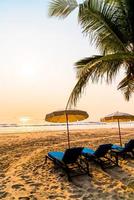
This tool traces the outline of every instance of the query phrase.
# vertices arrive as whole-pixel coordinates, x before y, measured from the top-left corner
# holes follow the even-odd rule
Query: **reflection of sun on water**
[[[20,123],[24,125],[25,124],[27,124],[30,120],[31,119],[27,116],[23,116],[19,118]]]

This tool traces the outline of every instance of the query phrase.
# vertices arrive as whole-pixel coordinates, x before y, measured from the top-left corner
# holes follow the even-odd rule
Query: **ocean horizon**
[[[37,124],[23,124],[7,123],[1,123],[0,126],[0,134],[5,133],[13,133],[28,132],[45,131],[49,131],[64,130],[62,131],[66,130],[66,123],[61,123]],[[70,130],[75,130],[80,129],[84,130],[85,129],[108,128],[118,128],[118,124],[115,122],[111,123],[95,122],[79,122],[77,123],[69,123]],[[123,128],[134,128],[134,122],[120,122],[120,127]]]

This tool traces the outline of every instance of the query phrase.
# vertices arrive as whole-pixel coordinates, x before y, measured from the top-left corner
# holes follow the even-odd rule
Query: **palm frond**
[[[134,60],[134,54],[126,53],[115,53],[117,54],[112,54],[104,56],[95,56],[81,60],[76,63],[75,62],[77,73],[77,78],[79,78],[83,76],[83,74],[88,73],[86,72],[92,71],[91,78],[92,81],[98,81],[100,77],[101,78],[103,79],[105,74],[107,78],[106,79],[107,83],[111,82],[112,80],[119,70],[122,64],[124,63],[125,66],[125,62],[133,62]]]
[[[75,63],[76,67],[78,81],[75,86],[70,96],[68,101],[67,106],[76,105],[77,100],[79,99],[83,92],[86,86],[89,79],[93,82],[101,80],[105,80],[107,83],[111,83],[114,78],[117,74],[121,67],[124,67],[126,71],[126,75],[124,79],[119,83],[118,87],[124,94],[126,99],[128,100],[134,91],[134,27],[134,0],[83,0],[83,3],[78,4],[76,0],[51,0],[49,8],[49,16],[55,16],[61,18],[67,17],[75,8],[79,7],[78,16],[78,20],[82,28],[84,34],[89,36],[91,44],[96,44],[96,46],[100,51],[102,55],[94,56],[87,58],[85,58]]]
[[[64,18],[68,16],[78,5],[76,0],[52,0],[50,3],[49,8],[49,12],[48,10],[49,16],[55,16],[60,18]]]
[[[116,2],[119,6],[121,12],[120,13],[120,30],[125,33],[124,34],[128,42],[128,45],[134,43],[134,19],[133,21],[134,17],[134,1],[132,0],[115,0]],[[122,11],[122,16],[121,14]],[[129,37],[129,42],[128,40]],[[134,47],[133,48],[134,50]]]
[[[119,91],[120,89],[123,93],[126,100],[128,101],[133,93],[134,93],[134,59],[133,61],[129,62],[131,61],[126,62],[127,67],[126,71],[126,75],[123,80],[119,83],[118,88]]]
[[[84,90],[84,89],[86,86],[89,79],[89,73],[86,73],[82,76],[84,77],[79,78],[79,79],[74,88],[69,98],[67,103],[66,108],[71,107],[71,105],[76,105],[77,101],[81,96]]]
[[[117,53],[115,54],[103,56],[95,56],[83,59],[75,63],[77,72],[77,76],[78,80],[71,94],[67,103],[67,107],[71,107],[71,105],[76,105],[76,104],[78,100],[81,96],[86,86],[89,79],[93,82],[98,82],[99,80],[103,81],[103,80],[107,82],[107,83],[111,83],[114,78],[117,74],[119,70],[122,66],[126,67],[126,63],[131,62],[129,63],[134,62],[134,54],[124,53]]]
[[[118,9],[117,3],[113,0],[110,1],[110,3],[103,0],[89,0],[91,1],[86,1],[82,4],[79,5],[79,22],[81,25],[84,33],[89,36],[91,43],[95,43],[98,48],[99,46],[99,48],[103,54],[110,53],[120,52],[123,51],[127,51],[125,46],[121,40],[123,36],[120,31],[118,26],[116,24],[118,17],[119,10]]]
[[[134,92],[134,78],[127,76],[119,83],[118,88],[119,89],[122,91],[126,100],[129,101],[129,100],[131,96]]]

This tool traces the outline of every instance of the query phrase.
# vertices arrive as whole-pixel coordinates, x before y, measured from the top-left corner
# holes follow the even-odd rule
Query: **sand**
[[[67,139],[65,131],[44,131],[46,132],[28,133],[4,134],[0,134],[0,199],[13,200],[44,200],[51,199],[60,200],[64,199],[69,200],[99,200],[103,199],[114,200],[134,200],[134,159],[120,160],[120,167],[115,167],[107,169],[104,172],[97,164],[90,163],[90,172],[92,173],[92,177],[85,175],[73,178],[71,183],[69,182],[65,173],[60,169],[53,165],[52,161],[48,161],[45,165],[45,156],[49,151],[64,150],[67,146]],[[102,143],[112,143],[119,144],[118,133],[117,129],[92,129],[88,130],[74,130],[70,132],[71,142],[71,146],[83,146],[95,149]],[[123,143],[127,142],[129,139],[134,138],[134,129],[122,129],[122,139]]]

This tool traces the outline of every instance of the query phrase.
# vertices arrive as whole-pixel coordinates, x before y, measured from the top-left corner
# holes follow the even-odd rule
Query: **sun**
[[[20,123],[22,124],[26,124],[30,121],[30,117],[26,116],[23,116],[19,118]]]
[[[36,78],[37,74],[37,72],[35,66],[28,65],[24,65],[20,67],[19,67],[18,71],[19,75],[19,77],[24,79],[27,80],[25,79],[30,80],[34,80]]]

